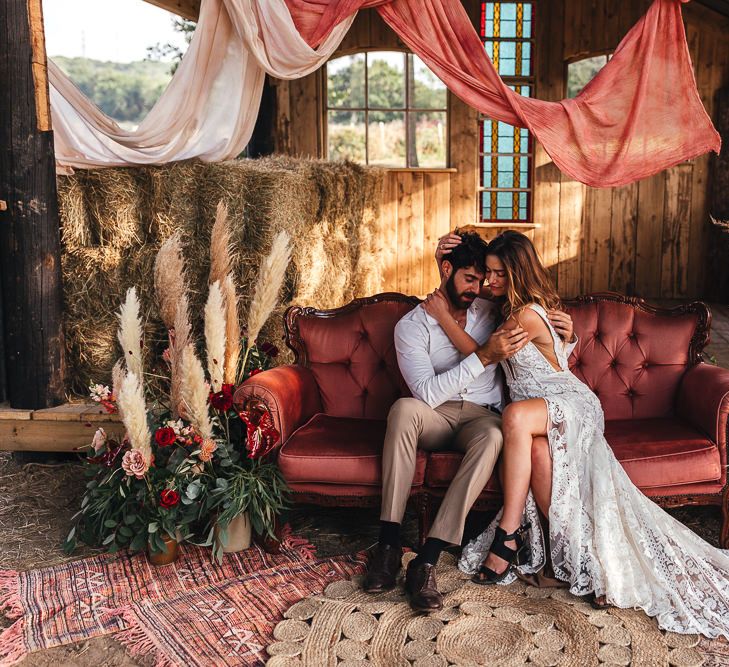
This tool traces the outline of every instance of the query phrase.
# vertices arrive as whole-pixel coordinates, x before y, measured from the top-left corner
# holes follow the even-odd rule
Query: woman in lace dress
[[[504,327],[522,326],[529,334],[530,342],[503,365],[512,400],[503,413],[504,442],[502,468],[504,506],[487,530],[465,547],[459,566],[479,583],[508,583],[515,579],[515,568],[526,575],[542,571],[547,546],[555,576],[566,583],[574,595],[594,595],[597,600],[623,608],[640,608],[656,618],[661,628],[677,632],[729,637],[729,552],[714,548],[643,495],[631,481],[604,438],[604,417],[600,402],[593,392],[568,370],[566,346],[550,323],[546,314],[560,302],[529,238],[511,230],[493,240],[488,249],[486,277],[492,296],[503,302]],[[430,295],[425,309],[434,316],[463,355],[471,353],[477,344],[441,309],[439,295]],[[536,436],[547,436],[549,447],[546,457],[531,451]],[[532,475],[533,460],[551,462],[551,474]],[[548,535],[543,535],[537,504],[548,519]]]

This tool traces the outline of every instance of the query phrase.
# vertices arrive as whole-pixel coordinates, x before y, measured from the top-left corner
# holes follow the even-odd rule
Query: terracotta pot
[[[246,549],[250,547],[252,534],[251,523],[247,512],[243,512],[232,519],[227,528],[227,542],[222,549],[223,553],[235,553]],[[215,533],[215,537],[216,541],[220,540],[220,531],[216,524]]]
[[[176,560],[178,556],[178,542],[176,538],[167,534],[161,536],[165,545],[165,550],[160,552],[153,552],[150,546],[148,545],[147,553],[149,562],[153,565],[158,566],[168,565]]]

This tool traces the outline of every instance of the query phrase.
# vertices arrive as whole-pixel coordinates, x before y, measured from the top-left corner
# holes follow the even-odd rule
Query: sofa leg
[[[724,490],[722,498],[722,526],[720,536],[720,548],[725,549],[729,549],[729,485]]]
[[[429,531],[432,523],[432,518],[431,513],[432,509],[431,504],[431,499],[427,493],[421,493],[418,498],[418,538],[419,546],[422,546]]]

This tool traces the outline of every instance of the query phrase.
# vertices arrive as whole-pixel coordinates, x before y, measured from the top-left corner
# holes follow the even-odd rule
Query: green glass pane
[[[531,75],[531,42],[524,42],[521,44],[522,52],[522,59],[520,75],[527,76]],[[522,90],[521,94],[525,94]]]
[[[371,111],[368,117],[368,161],[370,165],[401,167],[406,167],[406,152],[405,113],[397,111],[383,111],[379,112]]]
[[[364,53],[333,59],[327,63],[327,101],[329,107],[354,107],[363,108],[365,104],[365,87],[364,83],[365,59]]]
[[[370,108],[405,108],[405,54],[397,52],[369,52],[367,56],[368,94]]]
[[[350,112],[328,111],[327,139],[328,157],[331,160],[348,159],[361,162],[365,162],[365,112]]]
[[[500,46],[499,65],[498,71],[503,76],[514,76],[516,73],[516,44],[513,42],[501,42]]]
[[[408,55],[411,71],[411,82],[412,88],[410,98],[410,106],[415,108],[424,109],[445,109],[447,106],[447,88],[437,76],[431,72],[425,63],[418,57],[414,55]]]
[[[442,168],[446,166],[447,152],[447,125],[446,112],[422,112],[409,114],[410,130],[410,136],[415,138],[415,161],[411,158],[408,163],[408,167],[419,167]]]

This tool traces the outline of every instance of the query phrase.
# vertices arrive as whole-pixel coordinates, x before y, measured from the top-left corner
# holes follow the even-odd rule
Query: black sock
[[[379,542],[382,544],[388,545],[395,548],[400,548],[401,544],[400,529],[401,527],[399,523],[386,521],[380,521],[380,533]]]
[[[433,538],[429,537],[418,551],[418,556],[413,560],[418,564],[427,563],[433,565],[437,564],[438,559],[443,549],[449,545],[449,543],[437,538]]]

